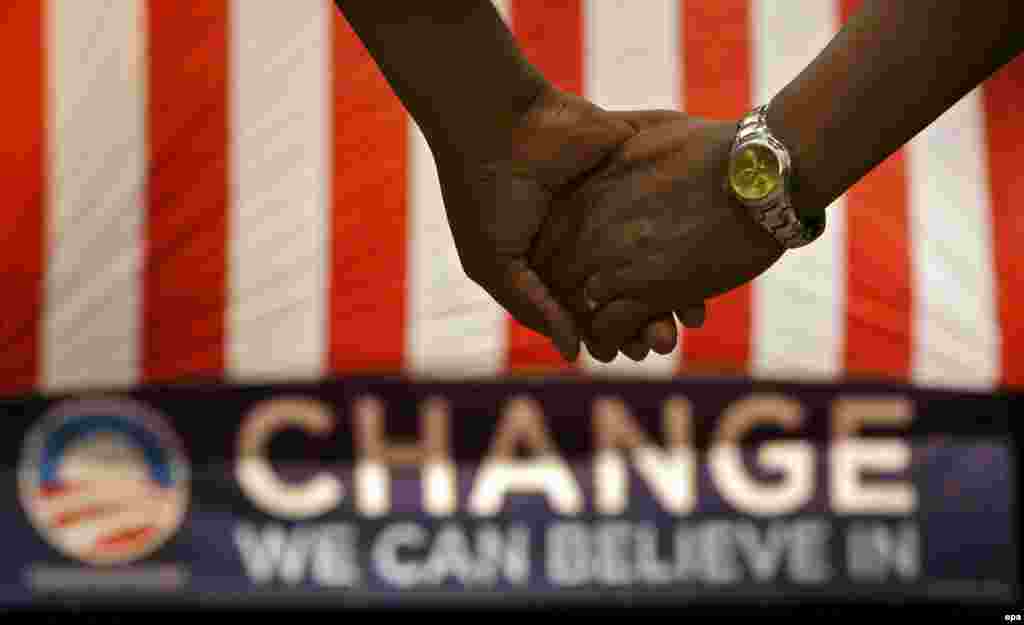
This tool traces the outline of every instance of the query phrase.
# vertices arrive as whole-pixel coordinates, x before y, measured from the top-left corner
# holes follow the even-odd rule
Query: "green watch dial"
[[[767,147],[755,143],[744,148],[734,155],[729,165],[729,181],[732,188],[737,195],[746,200],[759,200],[765,198],[779,187],[782,183],[782,177],[781,166],[775,154]]]

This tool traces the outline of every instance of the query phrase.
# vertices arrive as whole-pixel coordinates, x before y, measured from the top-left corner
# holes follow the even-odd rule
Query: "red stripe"
[[[7,2],[0,23],[0,58],[8,59],[5,68],[6,79],[17,90],[4,99],[4,111],[0,118],[0,170],[4,180],[5,208],[0,213],[0,240],[3,244],[3,254],[0,258],[0,275],[4,275],[5,291],[12,296],[6,299],[0,319],[0,394],[29,392],[38,385],[41,362],[39,349],[45,277],[46,169],[46,51],[44,11],[45,2],[37,1]]]
[[[510,0],[510,19],[513,31],[526,56],[545,76],[550,82],[560,89],[579,95],[583,93],[583,20],[581,0]],[[514,373],[548,373],[560,371],[576,371],[576,366],[563,361],[549,339],[536,333],[508,317],[508,332],[507,369]]]
[[[512,30],[525,55],[556,88],[583,96],[583,17],[581,0],[510,0],[509,12]]]
[[[399,373],[403,362],[406,311],[407,173],[408,116],[357,36],[339,12],[334,10],[333,29],[333,196],[329,310],[329,366],[333,372],[364,371]]]
[[[908,186],[904,154],[902,150],[890,157],[848,191],[846,195],[847,230],[847,319],[845,341],[845,370],[848,377],[909,379],[911,365],[913,321],[912,315],[911,252],[909,245]]]
[[[39,486],[39,496],[45,499],[63,496],[81,488],[81,483],[75,482],[60,482],[58,483],[44,483]]]
[[[1024,386],[1024,259],[1020,251],[1024,245],[1024,195],[1021,191],[1020,163],[1024,162],[1024,125],[1021,121],[1021,111],[1024,106],[1024,56],[1019,56],[992,77],[983,87],[991,196],[994,255],[995,259],[998,307],[1002,338],[1001,347],[1001,381],[1003,385],[1019,388]]]
[[[751,81],[752,47],[750,32],[751,20],[749,0],[717,0],[713,2],[694,0],[683,0],[681,13],[682,25],[684,103],[688,114],[719,119],[738,119],[751,105],[752,90]],[[747,370],[751,348],[751,292],[748,284],[709,301],[706,324],[699,330],[686,330],[683,335],[681,367],[684,372],[710,372],[741,373]]]
[[[99,538],[97,541],[94,552],[96,555],[108,553],[112,551],[123,550],[135,546],[148,540],[157,532],[157,528],[150,525],[123,530],[121,530],[116,533]]]
[[[912,312],[912,274],[909,232],[908,181],[903,150],[895,153],[850,189],[845,196],[847,239],[847,312],[845,342],[845,373],[854,378],[888,378],[907,381],[911,371],[913,321]],[[840,0],[840,18],[843,23],[856,13],[862,0]]]
[[[167,381],[199,377],[221,377],[224,367],[228,185],[228,0],[210,0],[200,3],[182,3],[175,0],[150,0],[148,7],[148,29],[150,60],[148,109],[149,165],[147,193],[146,253],[143,280],[142,376],[145,381]]]

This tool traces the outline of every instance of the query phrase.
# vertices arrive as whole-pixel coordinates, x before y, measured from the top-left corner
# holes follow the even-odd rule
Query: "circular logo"
[[[189,499],[189,470],[182,444],[160,414],[136,401],[95,399],[62,402],[49,411],[27,435],[20,462],[18,480],[20,501],[34,527],[49,544],[69,557],[94,565],[113,565],[136,561],[152,553],[172,537],[183,522]]]

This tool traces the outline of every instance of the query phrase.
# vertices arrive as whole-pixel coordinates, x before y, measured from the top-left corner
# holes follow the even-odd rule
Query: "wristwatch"
[[[788,149],[769,129],[766,121],[767,105],[753,109],[741,119],[730,151],[728,173],[728,185],[733,195],[749,212],[753,219],[770,232],[784,248],[796,248],[809,244],[822,234],[826,225],[825,212],[812,216],[801,216],[790,202],[793,179],[793,165]]]

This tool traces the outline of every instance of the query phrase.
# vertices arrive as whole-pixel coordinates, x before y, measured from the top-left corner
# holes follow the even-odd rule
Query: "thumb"
[[[526,142],[526,158],[536,166],[541,180],[549,188],[558,189],[585,176],[599,165],[635,134],[635,130],[629,123],[610,114],[582,98],[564,93],[562,106],[553,106],[542,115],[552,116],[539,124],[547,130],[533,136],[531,141]]]
[[[623,121],[604,117],[596,117],[588,122],[575,127],[568,132],[565,143],[557,156],[551,161],[559,165],[551,182],[554,187],[574,186],[600,167],[624,144],[636,134],[633,128]]]

